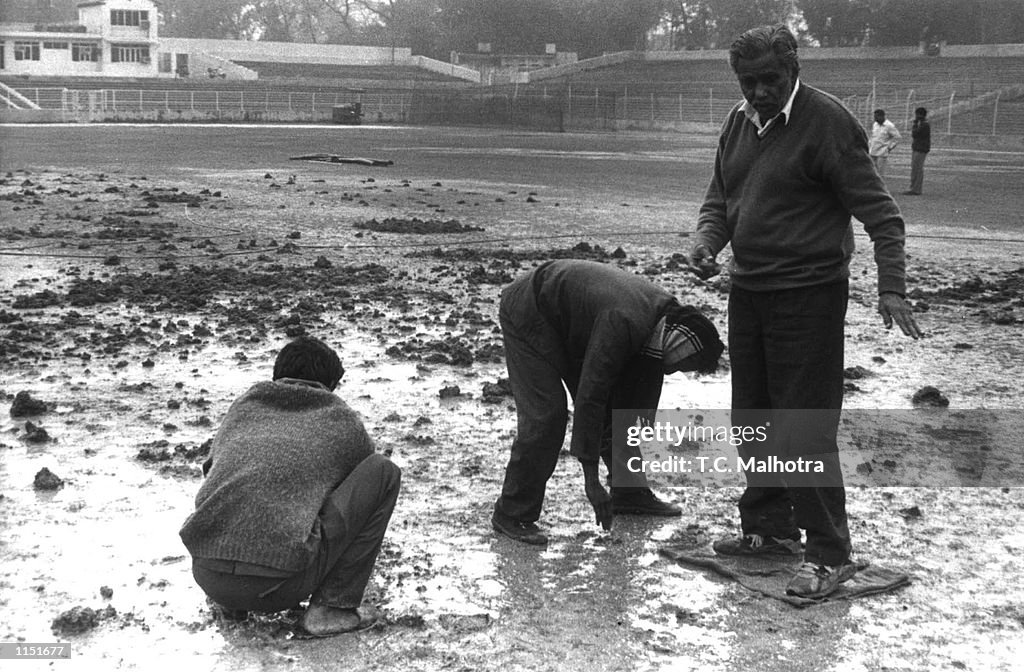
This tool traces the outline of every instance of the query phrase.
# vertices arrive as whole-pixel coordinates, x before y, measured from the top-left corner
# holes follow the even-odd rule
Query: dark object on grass
[[[932,386],[924,386],[913,395],[912,402],[917,405],[937,407],[948,407],[950,402],[948,398],[941,393],[938,389]]]
[[[375,219],[354,223],[353,227],[357,229],[365,229],[377,232],[415,234],[431,234],[464,233],[480,231],[484,231],[483,228],[471,225],[465,225],[454,219],[444,221],[440,220],[424,220],[414,217],[410,219],[398,218],[385,218],[382,222]]]
[[[904,508],[898,511],[900,515],[907,519],[914,519],[921,518],[923,514],[921,510],[917,505],[912,505],[914,506]]]
[[[39,415],[48,412],[48,407],[46,403],[40,400],[33,398],[29,392],[25,391],[21,391],[16,394],[10,410],[11,417],[21,417]]]
[[[64,481],[44,466],[34,477],[33,487],[37,490],[52,491],[63,487]]]
[[[441,389],[439,393],[439,397],[443,399],[456,397],[461,396],[461,391],[458,385],[451,386],[446,386]]]
[[[54,634],[60,635],[77,634],[83,633],[95,628],[98,624],[98,615],[96,611],[89,607],[75,607],[62,613],[52,622],[51,628]]]
[[[512,391],[510,383],[507,378],[500,378],[494,383],[490,383],[484,382],[482,390],[482,401],[485,403],[499,403],[504,399],[512,396]]]
[[[871,372],[867,369],[861,366],[857,365],[858,366],[848,367],[844,370],[844,378],[852,380],[862,379],[871,375]]]
[[[49,434],[43,427],[36,425],[30,421],[27,421],[25,425],[25,431],[24,440],[30,443],[45,443],[52,440]]]

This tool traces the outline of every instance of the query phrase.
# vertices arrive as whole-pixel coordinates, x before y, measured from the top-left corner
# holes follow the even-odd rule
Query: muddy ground
[[[1024,536],[1017,523],[1024,510],[1019,440],[993,433],[986,448],[1004,460],[983,487],[879,487],[859,469],[850,471],[849,507],[857,557],[911,574],[912,584],[900,592],[799,610],[663,559],[656,549],[669,540],[707,541],[736,531],[736,487],[681,487],[662,491],[685,507],[683,519],[666,521],[621,517],[608,535],[594,527],[576,463],[566,458],[551,481],[543,519],[553,539],[544,551],[495,538],[488,524],[515,425],[514,406],[499,381],[504,375],[496,312],[498,291],[514,276],[553,256],[590,258],[642,273],[708,311],[724,331],[727,281],[699,282],[681,266],[712,151],[713,137],[507,135],[482,132],[360,129],[344,139],[354,155],[393,159],[389,169],[288,162],[287,156],[313,150],[339,151],[303,130],[170,131],[154,127],[4,129],[0,187],[0,641],[71,642],[75,656],[47,669],[149,669],[162,664],[202,669],[645,670],[1013,670],[1024,653]],[[363,415],[369,432],[404,470],[404,488],[367,598],[383,607],[388,623],[376,630],[320,641],[297,638],[293,612],[232,623],[212,613],[192,579],[176,530],[190,510],[210,438],[232,398],[270,373],[273,355],[289,337],[312,333],[338,346],[348,372],[338,392]],[[879,327],[869,245],[859,236],[847,329],[848,408],[911,410],[913,393],[931,384],[949,400],[948,413],[990,412],[1011,425],[1020,406],[1024,309],[1024,198],[1019,187],[1024,155],[938,152],[930,159],[932,195],[903,204],[911,231],[911,297],[928,337],[916,343]],[[673,376],[663,392],[663,407],[727,408],[728,369],[701,379]],[[942,436],[903,432],[902,453],[885,458],[969,484],[971,464],[930,460]],[[891,180],[905,180],[907,166],[896,160]]]

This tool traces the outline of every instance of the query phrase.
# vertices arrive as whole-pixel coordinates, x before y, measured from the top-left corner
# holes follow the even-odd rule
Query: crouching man
[[[329,636],[371,627],[381,617],[378,609],[360,604],[400,490],[400,469],[376,451],[357,414],[333,393],[345,372],[337,353],[320,340],[304,335],[287,344],[276,357],[272,381],[258,382],[231,405],[213,441],[209,460],[204,465],[205,480],[196,496],[196,509],[185,522],[179,534],[193,558],[193,577],[208,596],[225,610],[273,612],[294,608],[309,597],[301,625],[313,636]]]
[[[509,378],[517,411],[517,436],[512,446],[501,495],[495,505],[491,524],[497,532],[524,543],[544,545],[548,538],[537,526],[548,480],[554,472],[565,436],[568,417],[566,389],[575,401],[570,453],[581,462],[586,495],[595,512],[596,522],[610,530],[615,514],[680,516],[679,506],[659,500],[640,475],[640,483],[628,488],[613,487],[610,494],[599,481],[599,462],[603,460],[610,473],[614,467],[611,447],[612,409],[648,409],[652,417],[658,405],[665,374],[690,371],[714,373],[724,348],[714,325],[695,308],[680,305],[671,294],[643,278],[602,263],[576,260],[549,261],[513,282],[502,293],[499,314]]]

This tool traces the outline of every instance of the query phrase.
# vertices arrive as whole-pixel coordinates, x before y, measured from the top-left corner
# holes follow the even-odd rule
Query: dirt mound
[[[470,248],[434,248],[428,251],[413,252],[405,255],[412,258],[421,258],[425,257],[454,262],[481,262],[495,259],[515,262],[560,259],[582,259],[604,261],[615,258],[625,258],[625,253],[619,248],[610,254],[600,245],[593,245],[584,241],[570,248],[552,248],[544,250],[524,250],[518,251],[507,248],[474,249]]]
[[[916,289],[910,293],[912,298],[925,298],[937,303],[949,304],[960,303],[972,307],[1003,304],[1007,308],[1024,307],[1024,267],[987,279],[976,275],[957,284],[932,291]]]
[[[474,361],[500,363],[503,359],[503,348],[496,344],[485,344],[477,347],[475,352],[464,339],[452,336],[441,339],[428,339],[414,338],[387,348],[385,354],[396,358],[459,366],[471,366]]]
[[[457,234],[481,231],[486,230],[481,227],[462,224],[456,220],[423,220],[414,217],[410,219],[400,218],[387,218],[381,221],[374,219],[368,221],[354,223],[353,228],[379,232],[408,234]]]

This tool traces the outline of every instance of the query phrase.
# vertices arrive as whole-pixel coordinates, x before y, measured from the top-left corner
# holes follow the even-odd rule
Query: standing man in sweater
[[[501,495],[495,505],[491,523],[496,531],[523,543],[543,545],[548,537],[537,527],[548,481],[554,471],[564,440],[568,416],[566,388],[575,402],[570,454],[582,463],[585,493],[595,512],[596,522],[608,530],[616,514],[680,516],[680,507],[659,500],[647,486],[643,474],[631,479],[623,472],[613,480],[611,495],[601,484],[598,471],[602,459],[612,475],[611,424],[613,409],[639,409],[656,412],[665,373],[683,371],[714,372],[724,347],[713,324],[694,308],[680,305],[672,295],[643,278],[603,263],[575,260],[549,261],[511,283],[502,293],[499,313],[509,377],[517,412],[517,436],[512,446]],[[628,480],[631,488],[615,486]]]
[[[731,242],[732,252],[728,342],[732,374],[733,424],[758,423],[778,409],[815,409],[823,425],[790,443],[790,451],[822,455],[837,454],[836,435],[843,395],[844,321],[847,308],[849,265],[854,246],[851,215],[860,220],[873,243],[878,272],[879,312],[887,329],[896,323],[906,335],[916,339],[921,335],[905,296],[904,220],[873,166],[864,129],[837,99],[800,81],[796,39],[784,25],[752,28],[731,45],[730,62],[745,99],[732,110],[722,128],[713,173],[699,217],[690,263],[704,277],[716,272],[715,256]],[[767,488],[748,473],[747,487],[739,502],[742,537],[715,543],[716,552],[733,555],[800,554],[800,528],[806,531],[805,561],[788,587],[791,594],[812,597],[826,596],[856,571],[849,562],[851,549],[841,472],[835,464],[828,477],[811,484],[819,487],[786,487],[785,482]],[[773,434],[784,439],[782,428],[773,427]]]
[[[287,344],[276,357],[272,381],[257,383],[231,405],[213,441],[210,458],[204,466],[205,480],[196,496],[196,508],[179,533],[192,558],[194,579],[212,600],[226,610],[272,612],[293,608],[311,598],[300,624],[313,636],[328,636],[370,627],[380,618],[378,610],[360,604],[399,493],[401,471],[385,457],[377,453],[358,416],[333,392],[345,372],[337,353],[321,341],[304,335]]]

